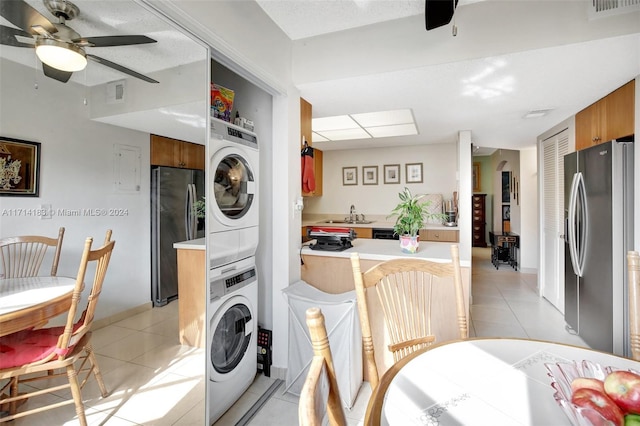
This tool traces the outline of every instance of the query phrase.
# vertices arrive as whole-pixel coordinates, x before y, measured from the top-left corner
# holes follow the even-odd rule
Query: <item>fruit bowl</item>
[[[579,407],[571,402],[572,393],[571,384],[573,380],[579,377],[594,378],[602,380],[611,372],[617,370],[625,370],[620,368],[608,366],[603,366],[597,363],[586,360],[563,363],[546,363],[545,366],[551,379],[551,386],[555,390],[554,397],[574,426],[598,426],[613,425],[613,423],[603,417],[597,411],[587,408]],[[629,368],[628,370],[638,374],[639,372]]]

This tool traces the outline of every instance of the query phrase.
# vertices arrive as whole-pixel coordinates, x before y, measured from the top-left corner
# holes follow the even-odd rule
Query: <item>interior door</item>
[[[568,130],[566,129],[542,142],[543,176],[543,231],[544,263],[542,285],[542,296],[557,308],[560,312],[564,313],[564,235],[564,155],[569,152],[569,145]]]

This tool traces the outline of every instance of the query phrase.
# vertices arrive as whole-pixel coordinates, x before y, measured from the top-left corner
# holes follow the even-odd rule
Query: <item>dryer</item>
[[[208,379],[209,424],[215,422],[237,401],[252,383],[257,373],[257,330],[258,282],[254,256],[211,270],[209,280],[209,293],[210,297],[208,309],[207,349],[209,353],[207,359]]]
[[[209,201],[208,205],[209,219],[209,235],[210,269],[254,255],[258,244],[259,207],[258,186],[259,152],[257,135],[243,128],[215,118],[211,118],[211,124],[209,178]]]

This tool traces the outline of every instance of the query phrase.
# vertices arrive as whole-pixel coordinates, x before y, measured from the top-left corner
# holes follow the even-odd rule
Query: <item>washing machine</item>
[[[207,312],[209,323],[207,331],[207,355],[208,379],[209,425],[213,424],[234,404],[253,382],[257,373],[258,279],[254,256],[211,270],[209,276],[209,292],[210,298]]]
[[[209,200],[208,206],[209,218],[209,237],[210,269],[254,255],[258,244],[259,207],[258,198],[258,178],[259,158],[258,139],[256,134],[233,124],[211,117],[211,124],[209,178]]]

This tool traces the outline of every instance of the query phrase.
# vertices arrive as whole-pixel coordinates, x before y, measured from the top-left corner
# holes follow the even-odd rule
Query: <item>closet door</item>
[[[543,229],[544,265],[541,283],[542,291],[542,296],[555,306],[560,312],[564,313],[564,217],[564,157],[569,151],[569,131],[566,129],[542,142],[543,178]]]

